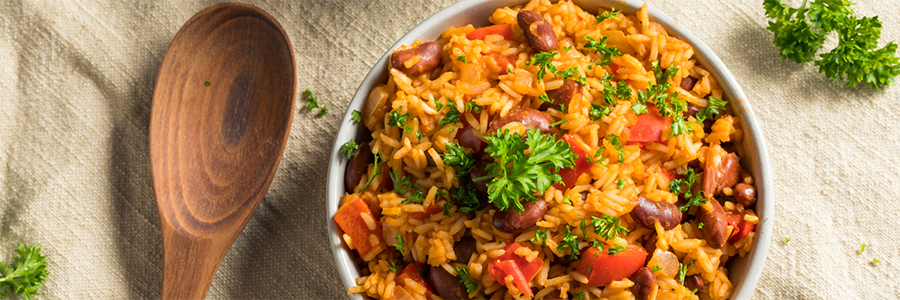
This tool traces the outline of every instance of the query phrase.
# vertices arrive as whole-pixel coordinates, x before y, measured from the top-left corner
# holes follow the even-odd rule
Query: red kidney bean
[[[742,205],[747,208],[751,207],[755,204],[756,200],[756,190],[753,186],[743,183],[738,183],[734,188],[734,197],[736,201]]]
[[[705,238],[712,248],[720,248],[724,245],[727,239],[726,233],[727,229],[727,222],[724,211],[716,199],[709,199],[709,203],[702,205],[698,211],[697,218],[698,221],[704,224],[703,228],[701,229],[704,234]]]
[[[570,80],[566,80],[560,88],[546,92],[548,96],[553,102],[543,102],[538,110],[545,111],[550,108],[559,109],[564,105],[567,109],[572,99],[577,99],[577,97],[581,97],[583,92],[583,88],[581,84],[575,81]]]
[[[487,194],[488,190],[487,183],[491,180],[476,181],[475,179],[489,175],[487,174],[486,168],[490,161],[482,160],[477,160],[469,171],[469,178],[473,187],[477,190],[483,194]]]
[[[646,267],[641,267],[631,275],[629,279],[635,284],[631,288],[633,294],[636,300],[645,300],[649,299],[653,291],[655,286],[657,285],[656,278],[650,269]]]
[[[416,76],[428,73],[437,67],[441,62],[441,46],[434,42],[430,41],[422,44],[416,47],[398,51],[395,51],[391,56],[391,66],[396,69],[410,76]],[[407,69],[404,63],[415,56],[419,56],[419,61]]]
[[[368,165],[372,163],[374,159],[374,155],[372,154],[368,142],[362,142],[356,153],[350,158],[346,167],[345,178],[344,177],[346,191],[349,193],[355,193],[355,187],[359,184],[360,180],[368,171]]]
[[[517,212],[513,207],[509,207],[506,211],[497,211],[493,216],[493,223],[494,227],[502,232],[511,233],[517,233],[534,225],[543,218],[547,210],[547,203],[542,197],[538,197],[534,203],[530,202],[523,203],[524,210],[521,212]]]
[[[680,87],[685,90],[690,91],[694,88],[695,85],[698,81],[698,79],[690,76],[686,76],[688,77],[683,78],[680,84]]]
[[[637,204],[631,212],[631,214],[635,221],[645,228],[655,228],[655,223],[659,222],[662,227],[666,230],[669,230],[677,226],[680,222],[682,218],[682,214],[678,207],[673,204],[659,201],[654,201],[641,196],[638,199]]]
[[[459,279],[448,272],[440,266],[429,266],[429,279],[439,296],[444,299],[469,299],[465,287],[459,283]]]
[[[532,48],[539,52],[544,52],[556,50],[558,46],[558,39],[552,27],[536,12],[528,10],[523,10],[517,14],[517,20],[519,27],[523,30],[528,41]]]
[[[740,181],[742,172],[743,172],[739,163],[740,158],[735,153],[729,153],[722,158],[721,162],[717,167],[711,166],[712,162],[710,159],[706,163],[706,169],[703,176],[703,192],[711,196],[718,194],[725,188],[729,188],[733,187]]]
[[[475,133],[475,129],[468,124],[468,122],[463,121],[463,127],[457,131],[456,138],[460,146],[471,149],[473,150],[475,155],[480,155],[484,153],[484,150],[487,146],[487,142],[478,137]]]
[[[704,285],[705,287],[704,281],[700,275],[696,274],[695,275],[691,275],[686,277],[685,278],[684,286],[688,288],[688,289],[692,291],[696,290],[697,294],[698,294],[704,290]]]
[[[477,251],[476,246],[476,240],[471,237],[464,237],[454,244],[453,248],[457,258],[452,262],[464,264],[468,264],[471,257]]]
[[[489,128],[489,134],[492,134],[505,125],[512,122],[517,122],[529,128],[535,128],[539,130],[543,133],[548,133],[551,129],[550,125],[552,124],[550,118],[540,111],[532,108],[519,108],[510,110],[506,116],[491,121]]]

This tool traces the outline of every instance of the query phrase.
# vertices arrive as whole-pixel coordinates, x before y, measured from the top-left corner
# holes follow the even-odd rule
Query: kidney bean
[[[720,248],[724,245],[727,239],[726,233],[727,229],[727,222],[724,211],[716,199],[709,199],[709,203],[702,205],[698,211],[697,218],[698,221],[703,223],[704,227],[701,229],[704,234],[705,238],[709,243],[711,247]]]
[[[428,73],[437,67],[441,62],[441,46],[431,40],[416,47],[403,50],[395,51],[391,56],[391,66],[396,69],[410,76],[416,76]],[[406,61],[417,56],[419,57],[419,61],[415,64],[408,68],[404,65]]]
[[[705,286],[704,282],[701,276],[697,274],[693,275],[692,275],[685,277],[685,279],[684,286],[691,290],[691,291],[696,290],[698,294],[704,290],[704,286]]]
[[[753,186],[743,183],[738,183],[734,188],[734,197],[736,201],[742,205],[747,208],[751,207],[755,204],[756,200],[756,190]]]
[[[711,196],[718,194],[726,187],[730,188],[735,186],[740,180],[743,171],[739,163],[740,158],[735,153],[729,153],[723,157],[720,164],[714,167],[711,160],[706,161],[706,169],[703,176],[703,185],[702,185],[704,193]]]
[[[368,171],[368,165],[372,163],[374,159],[374,155],[372,154],[368,142],[362,142],[356,153],[349,159],[345,172],[345,179],[344,177],[346,191],[349,193],[355,193],[355,187],[359,184],[360,180]]]
[[[552,27],[536,12],[528,10],[523,10],[517,14],[517,21],[519,26],[523,30],[528,41],[532,48],[539,52],[544,52],[556,50],[558,46],[558,39]]]
[[[444,299],[469,299],[465,287],[459,283],[459,279],[448,272],[443,268],[439,266],[429,266],[429,272],[428,277],[439,296]]]
[[[529,128],[535,128],[546,134],[551,130],[550,124],[552,124],[550,118],[540,111],[532,108],[518,108],[510,110],[506,116],[491,121],[489,128],[489,133],[491,134],[495,132],[500,128],[511,122],[517,122]]]
[[[577,99],[577,97],[581,97],[583,92],[583,88],[581,84],[575,81],[570,80],[566,80],[560,88],[546,92],[548,96],[553,102],[543,102],[538,110],[545,111],[550,108],[559,109],[563,106],[568,107],[572,99]]]
[[[688,102],[687,101],[686,107],[686,111],[684,114],[685,117],[694,116],[702,110],[703,108],[695,104]]]
[[[460,146],[471,149],[473,150],[475,155],[480,155],[484,153],[484,150],[487,146],[487,142],[478,137],[475,133],[475,129],[468,124],[468,122],[462,122],[463,124],[462,128],[457,131],[456,138]]]
[[[665,230],[669,230],[677,226],[680,222],[682,218],[682,214],[674,204],[658,201],[654,201],[644,197],[638,197],[637,206],[635,206],[631,212],[631,214],[635,221],[646,228],[655,228],[655,223],[658,222]]]
[[[487,184],[491,180],[476,181],[475,179],[489,175],[487,174],[486,168],[490,161],[482,160],[477,160],[469,171],[469,178],[473,187],[477,190],[483,194],[488,194],[488,189]]]
[[[468,264],[472,254],[476,253],[476,240],[471,237],[464,237],[454,244],[453,248],[457,258],[452,262],[464,264]]]
[[[636,300],[644,300],[649,299],[654,289],[654,286],[657,285],[656,278],[650,269],[646,267],[641,267],[631,275],[629,279],[635,284],[631,288],[633,294]]]
[[[698,81],[698,79],[690,76],[686,76],[688,77],[683,78],[680,84],[680,87],[685,90],[690,91],[694,88],[695,85]]]
[[[493,216],[493,223],[494,227],[502,232],[511,233],[517,233],[534,225],[543,218],[547,210],[547,203],[542,197],[538,197],[534,203],[530,202],[525,202],[523,205],[524,210],[521,212],[517,212],[513,207],[509,207],[506,211],[497,211]]]

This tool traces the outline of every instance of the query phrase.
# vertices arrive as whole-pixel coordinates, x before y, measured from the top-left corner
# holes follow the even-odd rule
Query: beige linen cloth
[[[0,0],[0,259],[11,259],[17,242],[40,243],[48,256],[50,277],[41,291],[44,299],[152,299],[160,296],[163,253],[148,154],[148,132],[153,89],[164,52],[180,26],[194,14],[217,1],[94,1]],[[900,86],[881,91],[848,88],[828,80],[814,68],[781,61],[773,45],[761,1],[654,1],[649,2],[705,41],[729,67],[745,91],[765,133],[774,178],[775,224],[768,258],[753,299],[900,299],[900,139]],[[427,17],[454,1],[356,1],[253,1],[271,14],[286,28],[295,49],[300,91],[310,87],[331,111],[323,117],[301,108],[304,98],[300,93],[288,144],[274,180],[260,207],[221,264],[208,296],[212,299],[338,299],[347,297],[326,244],[325,181],[328,155],[348,101],[373,64],[398,38]],[[854,6],[858,15],[879,16],[884,25],[882,43],[900,40],[900,6],[895,0],[865,1]],[[797,7],[801,1],[786,1]]]

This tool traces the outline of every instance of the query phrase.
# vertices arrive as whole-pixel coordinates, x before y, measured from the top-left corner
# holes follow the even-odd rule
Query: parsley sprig
[[[485,150],[496,160],[487,166],[486,171],[488,175],[475,179],[479,181],[492,179],[488,184],[488,199],[501,211],[513,208],[517,211],[523,211],[522,201],[535,201],[534,192],[543,193],[551,185],[561,181],[561,176],[555,173],[560,169],[573,166],[575,157],[570,145],[561,140],[557,141],[553,135],[543,134],[537,129],[532,129],[527,132],[527,138],[523,139],[521,135],[504,130],[486,138],[489,144]],[[530,155],[524,154],[530,149]]]
[[[308,109],[312,110],[318,108],[319,108],[318,115],[324,115],[329,111],[327,107],[318,103],[317,98],[310,89],[305,89],[305,93],[307,96],[307,102],[303,105]]]
[[[691,189],[697,181],[699,174],[695,173],[694,169],[688,168],[686,173],[682,174],[684,178],[675,179],[671,180],[669,186],[670,190],[673,194],[677,195],[683,192],[683,197],[689,201],[678,209],[681,211],[687,211],[691,206],[707,204],[708,200],[702,196],[703,192],[698,190],[695,194]]]
[[[564,249],[569,248],[570,250],[569,258],[572,260],[577,260],[580,253],[580,249],[578,245],[579,241],[579,237],[571,233],[571,227],[566,224],[566,231],[562,233],[564,234],[563,238],[561,242],[557,247],[557,252],[561,254],[563,253]]]
[[[383,173],[383,168],[382,164],[387,162],[387,160],[381,158],[382,156],[382,151],[379,151],[374,157],[374,169],[373,174],[364,185],[364,186],[359,189],[356,193],[360,193],[369,187],[369,186],[375,177]],[[379,162],[380,158],[382,160],[381,165]]]
[[[459,283],[464,285],[466,288],[466,292],[470,294],[474,293],[478,288],[478,282],[477,284],[478,279],[468,273],[467,267],[463,266],[464,267],[454,267],[458,274],[460,278]]]
[[[445,144],[446,152],[440,154],[444,164],[455,168],[456,178],[460,180],[468,176],[470,170],[475,162],[472,152],[473,151],[467,152],[465,148],[457,144],[447,142]]]
[[[345,143],[340,147],[339,152],[345,156],[345,157],[350,158],[353,156],[357,149],[359,149],[360,145],[359,145],[351,139]]]
[[[900,58],[896,56],[897,44],[890,42],[882,48],[876,49],[881,33],[882,25],[877,16],[857,18],[853,15],[852,2],[844,0],[822,0],[804,1],[800,8],[788,7],[779,0],[764,0],[763,4],[767,17],[776,20],[769,22],[768,30],[774,33],[773,45],[778,46],[782,59],[804,64],[815,60],[814,64],[819,67],[819,71],[834,81],[843,80],[846,75],[847,85],[851,87],[871,85],[878,90],[892,84],[895,76],[900,75]],[[830,51],[819,55],[820,60],[816,60],[815,54],[823,45],[827,34],[836,30],[839,41],[836,47]]]
[[[48,274],[46,267],[45,256],[41,255],[41,246],[38,244],[31,246],[25,244],[19,243],[19,247],[15,251],[16,255],[12,263],[8,265],[5,261],[0,261],[0,297],[5,297],[11,294],[19,294],[25,299],[30,299],[35,295],[41,295],[36,292],[42,285]]]

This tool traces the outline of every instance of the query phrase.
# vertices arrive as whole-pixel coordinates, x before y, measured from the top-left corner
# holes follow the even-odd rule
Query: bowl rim
[[[742,143],[750,162],[746,162],[757,184],[757,203],[755,207],[759,220],[753,248],[746,256],[733,258],[729,263],[729,273],[737,271],[744,273],[743,279],[734,285],[733,299],[741,300],[750,299],[764,267],[774,221],[774,196],[772,175],[763,132],[743,91],[730,71],[709,46],[664,13],[648,5],[648,15],[651,20],[661,24],[669,34],[687,42],[693,46],[698,63],[706,67],[720,83],[734,113],[742,122],[742,130],[751,138],[743,138]],[[393,50],[419,39],[424,41],[437,39],[449,26],[463,26],[467,24],[488,25],[487,17],[498,8],[526,3],[528,0],[504,0],[500,1],[478,0],[461,0],[435,13],[414,27],[390,47],[373,66],[355,92],[341,122],[332,147],[327,177],[326,192],[326,221],[328,228],[327,239],[345,290],[357,285],[355,280],[359,275],[352,258],[352,252],[343,245],[339,230],[333,220],[340,198],[344,193],[343,177],[347,162],[339,152],[340,146],[349,139],[358,137],[364,124],[351,122],[352,111],[362,109],[370,91],[376,86],[387,80],[388,59]],[[639,10],[644,3],[637,0],[573,0],[575,4],[590,12],[600,7],[614,7],[629,14]],[[347,295],[354,299],[363,299],[365,295],[357,293]],[[488,6],[490,9],[474,9]]]

